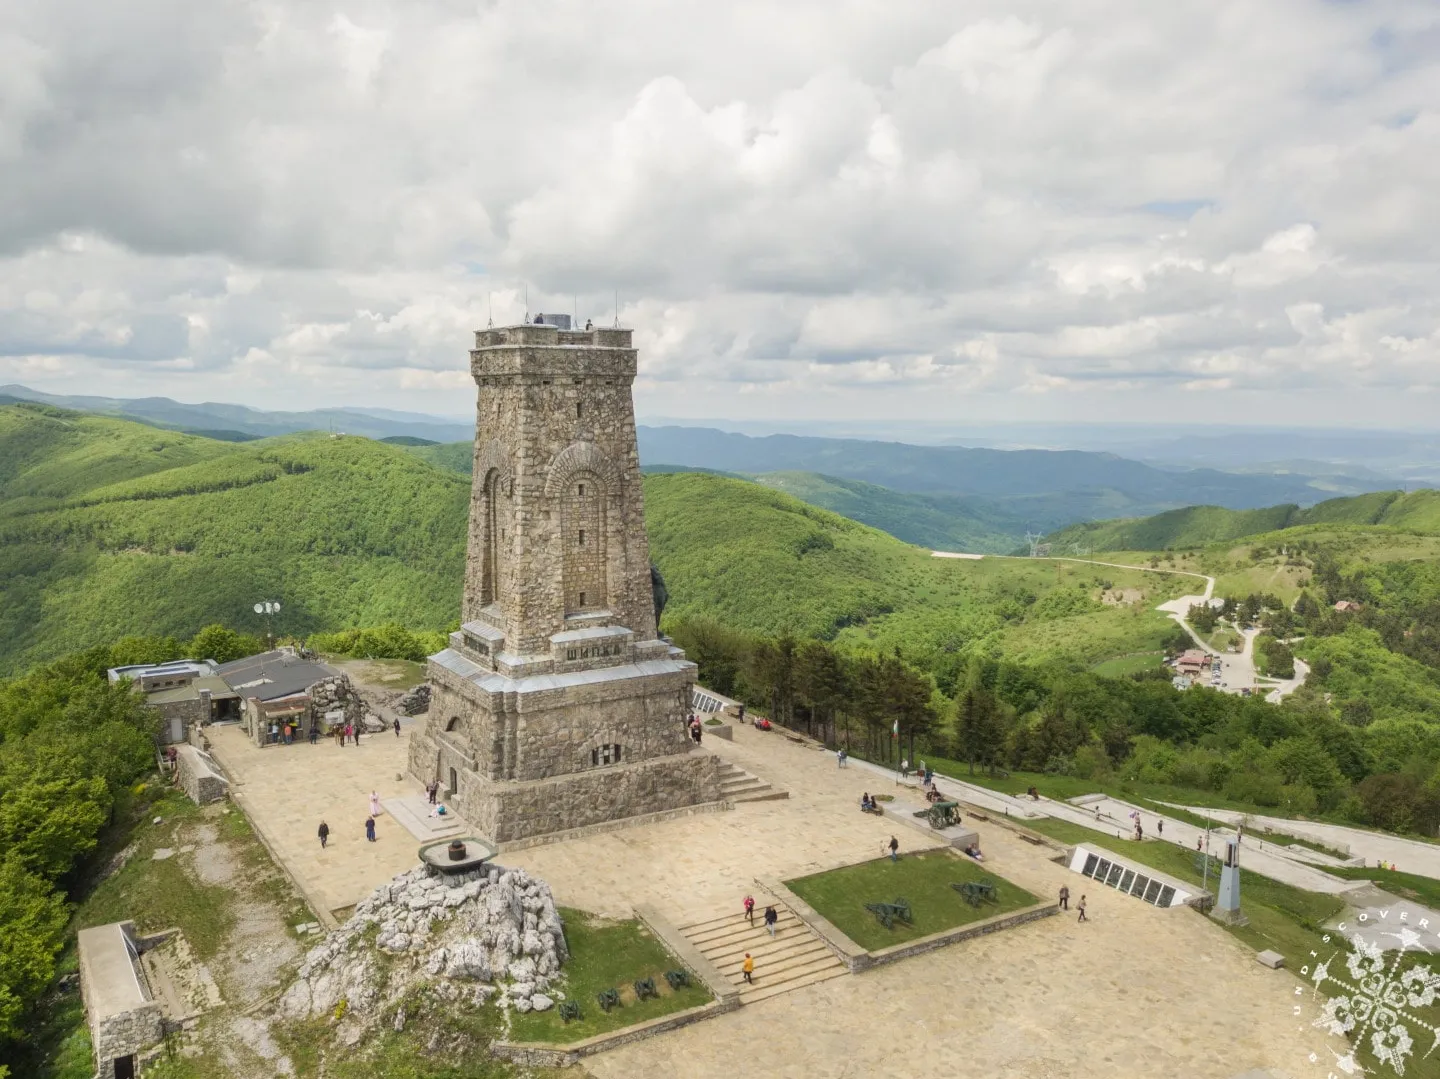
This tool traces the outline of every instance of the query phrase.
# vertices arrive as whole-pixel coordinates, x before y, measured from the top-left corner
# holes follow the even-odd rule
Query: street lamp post
[[[264,601],[254,604],[253,609],[256,614],[265,616],[268,647],[273,650],[274,639],[273,632],[273,616],[279,613],[282,605],[277,601]]]

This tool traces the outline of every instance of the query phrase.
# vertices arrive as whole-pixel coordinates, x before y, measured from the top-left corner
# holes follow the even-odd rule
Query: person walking
[[[892,834],[888,844],[888,850],[892,862],[898,862],[898,852],[899,846],[898,839]]]
[[[342,729],[341,740],[341,745],[343,746],[347,744],[350,738],[352,730],[351,724],[347,722]]]
[[[309,733],[309,741],[312,746],[316,745],[318,740],[318,725],[312,721]]]
[[[1083,893],[1077,905],[1078,915],[1077,922],[1085,922],[1088,920],[1086,914],[1086,897]]]
[[[376,838],[375,817],[368,817],[365,825],[366,837],[369,842],[375,842]],[[1082,910],[1083,908],[1083,899],[1082,901]]]
[[[753,926],[753,918],[755,903],[754,897],[746,895],[743,900],[744,913],[749,924]]]
[[[837,751],[837,768],[845,768],[847,763],[847,755],[845,749],[843,747]]]
[[[433,805],[437,803],[438,787],[438,780],[432,780],[427,787],[428,803]]]
[[[746,983],[753,984],[754,961],[750,953],[746,952],[742,966],[742,972],[743,978]]]
[[[1068,911],[1069,895],[1069,891],[1068,886],[1062,885],[1059,891],[1059,909],[1063,911]]]
[[[380,816],[380,800],[377,791],[373,790],[369,797],[370,815],[372,818]]]
[[[776,930],[778,919],[778,915],[773,905],[767,907],[764,913],[764,922],[767,930],[773,939],[776,934]]]
[[[1163,818],[1157,818],[1156,829],[1158,837],[1163,837],[1163,825],[1164,823]]]
[[[358,747],[360,741],[360,737],[363,726],[363,722],[358,722],[354,725],[353,734],[354,745]]]
[[[323,850],[326,847],[330,830],[328,824],[323,819],[318,828],[318,836]]]
[[[397,716],[393,721],[393,729],[397,740],[400,736],[400,722]]]

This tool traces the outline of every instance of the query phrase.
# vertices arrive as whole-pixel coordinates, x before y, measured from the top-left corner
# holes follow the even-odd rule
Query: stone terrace
[[[1306,992],[1304,1029],[1291,1014],[1296,977],[1260,967],[1251,952],[1218,927],[1188,909],[1158,910],[1089,883],[1049,859],[1053,853],[994,825],[969,819],[995,872],[1045,898],[1064,884],[1090,894],[1091,924],[1077,925],[1073,915],[1049,918],[857,975],[838,976],[763,999],[730,1014],[587,1059],[586,1067],[597,1079],[648,1076],[926,1076],[956,1072],[1012,1079],[1077,1079],[1090,1076],[1173,1075],[1196,1079],[1230,1079],[1251,1069],[1271,1069],[1276,1076],[1309,1074],[1306,1056],[1326,1043],[1308,1024],[1314,1008]],[[730,812],[700,814],[504,853],[498,859],[548,881],[558,903],[620,918],[649,903],[674,925],[688,927],[741,914],[740,900],[747,892],[768,903],[757,879],[786,879],[878,856],[893,833],[906,854],[937,842],[905,821],[900,800],[880,819],[858,812],[860,792],[896,793],[920,806],[919,794],[856,764],[840,771],[833,755],[741,726],[733,743],[706,737],[705,746],[791,796],[788,800],[742,803]],[[416,840],[384,816],[377,845],[362,838],[368,792],[374,787],[385,798],[419,789],[394,777],[403,768],[405,740],[389,734],[367,737],[358,750],[328,744],[257,750],[220,733],[216,750],[237,784],[240,799],[307,892],[332,907],[344,907],[415,861]],[[320,813],[329,814],[332,848],[322,853],[313,835]],[[763,949],[757,953],[756,983],[767,981]]]

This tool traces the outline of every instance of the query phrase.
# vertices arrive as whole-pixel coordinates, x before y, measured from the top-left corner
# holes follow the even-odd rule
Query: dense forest
[[[107,825],[125,820],[128,804],[144,787],[135,785],[155,770],[158,720],[127,683],[109,684],[105,673],[111,666],[168,659],[181,654],[209,656],[222,662],[258,651],[260,639],[211,625],[189,640],[129,637],[65,657],[0,683],[0,942],[0,1056],[26,1034],[27,1018],[54,977],[56,959],[69,936],[70,898],[97,869],[91,858]]]

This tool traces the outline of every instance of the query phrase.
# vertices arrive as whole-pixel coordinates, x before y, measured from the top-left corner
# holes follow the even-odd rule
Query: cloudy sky
[[[464,415],[474,398],[465,368],[469,330],[543,309],[571,312],[635,326],[641,349],[641,415],[755,417],[1220,421],[1440,426],[1440,6],[1430,0],[1071,0],[771,0],[277,0],[11,0],[0,19],[0,379],[54,392],[234,401],[272,409],[357,404]]]

